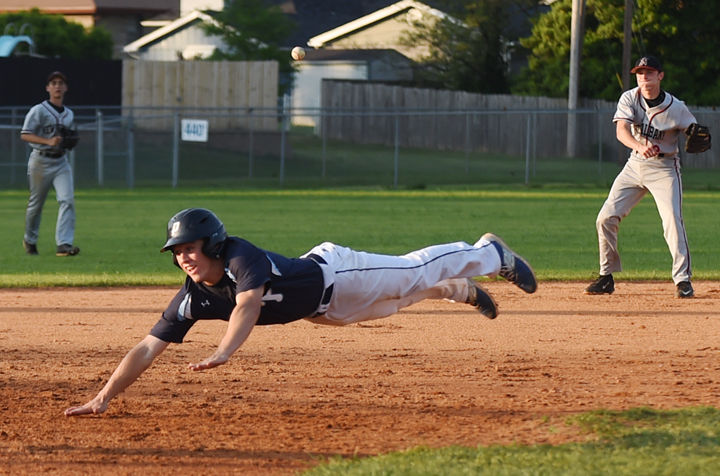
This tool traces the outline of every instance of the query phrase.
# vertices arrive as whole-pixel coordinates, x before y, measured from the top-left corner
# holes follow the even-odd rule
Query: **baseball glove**
[[[77,131],[66,127],[61,125],[59,128],[58,132],[62,139],[59,147],[64,150],[70,150],[74,148],[77,144],[79,140],[79,135]]]
[[[686,138],[685,151],[689,153],[701,153],[706,151],[711,148],[711,137],[708,127],[693,123],[685,131]]]

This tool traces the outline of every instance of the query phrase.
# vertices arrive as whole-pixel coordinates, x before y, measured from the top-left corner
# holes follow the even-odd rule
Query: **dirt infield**
[[[199,360],[211,354],[224,331],[224,322],[203,322],[196,325],[183,345],[172,345],[136,383],[114,401],[105,415],[65,418],[64,409],[92,398],[127,351],[148,332],[176,290],[168,288],[0,290],[0,474],[168,474],[292,474],[334,455],[370,455],[418,446],[481,445],[512,443],[560,443],[585,437],[564,422],[568,415],[600,408],[719,406],[720,392],[720,282],[697,282],[695,300],[674,299],[672,283],[619,283],[613,296],[583,296],[583,283],[542,283],[536,295],[525,295],[507,282],[492,282],[487,285],[500,304],[500,316],[494,321],[485,319],[468,306],[446,302],[424,302],[390,318],[338,329],[302,321],[283,326],[258,327],[228,365],[198,373],[186,369],[186,362]]]

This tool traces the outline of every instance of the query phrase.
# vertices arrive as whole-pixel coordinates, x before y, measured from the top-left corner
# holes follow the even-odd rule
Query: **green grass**
[[[631,476],[682,475],[695,476],[720,474],[720,409],[697,407],[670,411],[660,411],[644,408],[620,412],[610,411],[591,412],[568,419],[568,424],[578,426],[586,431],[587,441],[554,446],[548,445],[525,446],[521,445],[479,447],[475,448],[453,447],[438,449],[420,448],[362,459],[347,459],[335,458],[304,473],[303,476],[344,475],[385,475],[402,476],[441,475],[445,476],[476,475],[626,475]]]
[[[472,242],[489,230],[503,237],[516,250],[530,260],[541,280],[589,279],[597,270],[597,246],[594,219],[606,196],[607,189],[531,189],[520,187],[505,189],[365,190],[224,190],[202,189],[82,190],[76,191],[77,224],[76,243],[82,250],[79,256],[61,259],[54,256],[54,230],[57,208],[52,192],[44,210],[39,244],[40,256],[25,256],[21,246],[27,192],[0,191],[0,242],[9,245],[2,259],[0,287],[139,285],[176,284],[182,280],[181,272],[171,265],[169,255],[158,253],[165,239],[167,219],[185,207],[207,207],[217,212],[231,234],[243,236],[261,247],[296,257],[322,241],[331,241],[364,250],[398,255],[427,245],[460,240]],[[621,225],[620,244],[625,270],[617,278],[627,280],[669,279],[671,262],[653,200],[648,196]],[[720,222],[715,218],[720,191],[688,191],[685,195],[684,209],[696,279],[720,279],[720,249],[715,237],[720,235]]]
[[[516,184],[430,187],[420,190],[390,190],[383,188],[277,190],[257,188],[142,188],[131,191],[112,189],[79,189],[76,194],[78,216],[76,242],[83,250],[76,258],[54,257],[54,228],[57,209],[53,193],[47,200],[41,229],[40,256],[25,256],[21,244],[27,191],[0,191],[0,241],[8,246],[0,259],[0,287],[160,285],[179,285],[185,277],[159,249],[164,243],[167,219],[185,207],[207,207],[217,212],[231,234],[241,235],[259,246],[295,257],[325,239],[368,251],[397,254],[431,244],[458,240],[473,241],[486,231],[496,232],[531,262],[541,280],[589,279],[597,270],[597,247],[594,219],[607,194],[607,187],[577,186],[524,187]],[[691,408],[670,412],[641,409],[624,412],[595,412],[575,417],[568,422],[587,430],[590,441],[554,446],[497,446],[474,448],[415,449],[361,460],[335,460],[306,474],[449,475],[483,474],[502,475],[585,475],[589,474],[636,475],[720,475],[718,438],[719,410]],[[618,279],[670,279],[670,260],[653,200],[647,196],[621,225],[620,245],[626,271],[618,275]],[[720,233],[717,209],[720,192],[698,188],[686,191],[684,208],[696,279],[720,279],[720,252],[716,238]]]

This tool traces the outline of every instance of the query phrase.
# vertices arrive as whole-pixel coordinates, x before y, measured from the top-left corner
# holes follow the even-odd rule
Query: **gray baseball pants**
[[[40,155],[36,150],[30,153],[28,165],[28,174],[30,194],[26,211],[24,239],[27,243],[36,244],[38,239],[42,210],[51,186],[55,189],[57,201],[59,205],[55,237],[56,245],[73,244],[76,217],[75,213],[73,179],[71,168],[66,155],[59,158],[51,158]]]

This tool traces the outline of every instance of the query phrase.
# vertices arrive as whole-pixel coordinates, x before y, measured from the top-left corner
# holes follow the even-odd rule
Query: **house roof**
[[[0,0],[0,12],[6,12],[25,11],[35,7],[43,13],[58,14],[94,14],[100,11],[133,11],[144,12],[172,10],[177,10],[178,0],[154,0],[150,1],[144,0],[34,0],[30,3],[26,0]]]
[[[311,49],[306,52],[306,57],[301,61],[368,61],[390,56],[404,57],[409,61],[411,60],[396,50],[392,49]]]
[[[406,10],[416,9],[440,18],[446,18],[446,14],[423,3],[412,0],[402,0],[368,14],[311,38],[307,41],[307,45],[316,48],[321,48],[327,43],[342,37],[350,33],[384,20]]]
[[[162,27],[161,27],[131,43],[123,47],[123,52],[128,54],[137,52],[144,47],[171,35],[176,31],[193,23],[199,21],[215,22],[215,20],[209,15],[200,11],[196,10],[183,17],[177,19]]]
[[[296,28],[294,32],[286,41],[286,46],[305,45],[310,37],[324,32],[328,29],[338,26],[356,19],[389,4],[389,0],[356,0],[347,2],[334,0],[268,0],[277,5],[287,15],[296,22]],[[173,34],[178,30],[200,19],[213,21],[211,16],[199,11],[194,11],[187,15],[165,24],[150,33],[127,45],[122,49],[126,53],[134,53],[150,44]]]
[[[28,0],[0,0],[0,11],[5,12],[25,11],[32,8],[36,8],[45,13],[85,14],[92,14],[96,12],[96,3],[92,0],[35,0],[30,6]]]
[[[287,38],[285,46],[306,45],[308,39],[392,4],[394,0],[270,0],[284,11],[296,24],[294,32]]]

